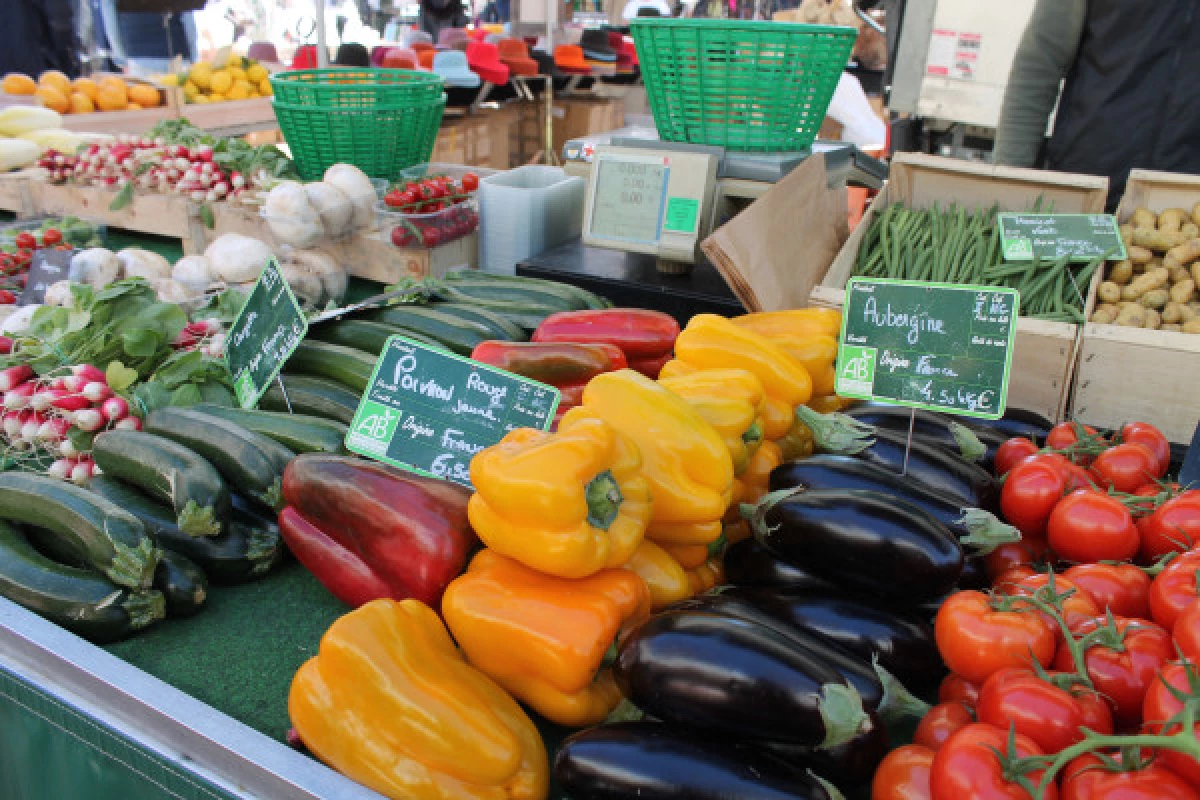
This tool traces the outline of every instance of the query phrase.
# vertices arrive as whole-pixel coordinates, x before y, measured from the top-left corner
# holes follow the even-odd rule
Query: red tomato
[[[1166,501],[1151,513],[1137,520],[1141,543],[1139,553],[1142,559],[1151,562],[1170,552],[1190,550],[1200,542],[1200,491],[1191,490]]]
[[[469,172],[462,175],[461,182],[462,187],[465,192],[473,192],[477,190],[479,186],[479,177],[473,173]]]
[[[1112,771],[1096,756],[1089,753],[1071,761],[1062,773],[1061,800],[1200,800],[1200,793],[1158,760],[1130,771]],[[1120,754],[1109,754],[1120,761]]]
[[[1143,570],[1129,564],[1098,564],[1076,565],[1066,570],[1062,575],[1090,595],[1102,614],[1107,609],[1117,616],[1144,619],[1149,617],[1149,593],[1151,580]]]
[[[1000,611],[993,609],[989,596],[977,591],[960,591],[948,597],[939,609],[935,622],[935,637],[940,654],[948,668],[972,683],[980,684],[995,671],[1007,667],[1028,665],[1031,654],[1042,665],[1050,664],[1056,649],[1055,633],[1040,616],[1018,611]]]
[[[958,703],[973,710],[977,703],[979,692],[979,686],[954,673],[950,673],[944,678],[939,686],[938,703]]]
[[[385,205],[392,208],[404,206],[403,197],[403,193],[397,189],[393,189],[387,193],[384,198]]]
[[[1080,698],[1040,678],[1031,670],[1023,668],[1008,668],[993,673],[982,686],[977,711],[979,721],[1004,729],[1011,725],[1034,742],[1046,753],[1056,753],[1084,739],[1082,729],[1086,727],[1102,733],[1112,733],[1112,724],[1107,707],[1099,700],[1099,713],[1095,703],[1089,703],[1086,713]]]
[[[1070,593],[1062,602],[1061,614],[1068,626],[1088,620],[1100,615],[1101,611],[1094,599],[1084,590],[1062,575],[1054,575],[1054,593],[1061,596]],[[1016,597],[1032,597],[1049,603],[1051,595],[1049,574],[1039,573],[1022,580],[1006,593]],[[1037,611],[1038,616],[1042,618],[1048,628],[1055,632],[1057,642],[1061,643],[1064,637],[1061,628],[1053,618],[1041,611]],[[1017,608],[1025,608],[1026,604],[1018,603]]]
[[[1015,567],[1033,567],[1048,562],[1050,554],[1048,547],[1044,540],[1025,536],[1021,541],[1002,544],[985,557],[985,567],[988,574],[993,580],[1000,575]]]
[[[959,730],[935,753],[930,772],[931,800],[1029,800],[1030,794],[1018,784],[1005,781],[1004,768],[996,752],[1007,753],[1009,737],[1007,723],[1004,729],[981,723],[974,723]],[[1037,745],[1027,737],[1017,733],[1015,737],[1016,756],[1023,757],[1044,755]],[[1051,781],[1043,795],[1043,800],[1057,800],[1057,786]],[[1026,776],[1036,787],[1042,778],[1042,770]]]
[[[1052,512],[1065,493],[1065,481],[1057,469],[1041,461],[1026,460],[1016,466],[1009,472],[1001,493],[1001,510],[1006,520],[1020,530],[1024,535],[1035,537],[1042,535]]]
[[[1062,451],[1068,451],[1069,458],[1074,462],[1085,466],[1090,463],[1091,456],[1072,452],[1075,446],[1080,443],[1080,431],[1084,432],[1083,439],[1087,442],[1104,443],[1103,438],[1098,436],[1097,431],[1089,426],[1082,426],[1075,422],[1063,422],[1053,428],[1047,436],[1046,445],[1050,449]]]
[[[905,745],[890,752],[877,767],[872,784],[871,800],[931,800],[930,782],[930,770],[934,757],[934,752],[928,748],[917,745]]]
[[[1136,443],[1123,443],[1109,448],[1095,458],[1091,466],[1091,473],[1100,485],[1112,488],[1119,492],[1131,493],[1158,476],[1158,460],[1156,455],[1144,445]]]
[[[1007,474],[1017,463],[1038,452],[1038,446],[1028,438],[1015,437],[1003,442],[997,449],[994,459],[994,471],[999,477]]]
[[[1139,422],[1125,424],[1120,430],[1120,441],[1140,444],[1146,447],[1154,454],[1158,467],[1155,477],[1160,478],[1166,475],[1170,465],[1171,457],[1170,445],[1169,441],[1159,429],[1150,423]]]
[[[0,304],[12,304],[16,303],[17,297],[12,291],[4,289],[5,290],[0,290]]]
[[[42,235],[42,241],[43,245],[48,247],[57,245],[63,242],[63,237],[61,232],[54,228],[48,228]]]
[[[1130,559],[1138,553],[1140,538],[1131,514],[1118,500],[1091,490],[1082,489],[1074,492],[1057,504],[1050,515],[1047,527],[1047,540],[1052,550],[1065,560],[1081,563],[1090,563],[1104,560],[1123,561]]]
[[[403,225],[399,225],[392,229],[391,238],[393,245],[400,248],[410,247],[415,241],[413,234],[407,226]]]
[[[1004,594],[1012,594],[1021,582],[1040,573],[1034,567],[1026,566],[1016,566],[999,575],[993,582],[994,591]]]
[[[1177,618],[1172,631],[1172,637],[1175,644],[1184,657],[1196,663],[1200,663],[1200,600],[1189,605]]]
[[[960,729],[975,721],[972,711],[960,703],[948,702],[933,706],[920,721],[913,736],[913,743],[927,747],[935,751],[952,735]]]
[[[1149,596],[1150,614],[1152,620],[1166,630],[1172,630],[1179,615],[1198,598],[1197,583],[1200,578],[1200,551],[1188,551],[1173,559],[1152,582]]]
[[[1160,679],[1152,682],[1146,693],[1142,709],[1144,725],[1152,732],[1170,734],[1178,732],[1182,727],[1177,723],[1169,726],[1164,724],[1183,709],[1184,703],[1173,694],[1172,690],[1189,699],[1194,695],[1189,686],[1200,679],[1196,674],[1196,667],[1189,664],[1172,663],[1165,666],[1160,674]],[[1193,786],[1200,786],[1200,762],[1186,755],[1163,749],[1159,751],[1159,759],[1165,767],[1184,778]],[[1200,725],[1193,725],[1193,734],[1200,737]]]
[[[17,247],[21,250],[32,250],[37,249],[38,245],[36,237],[31,233],[26,231],[22,231],[15,236],[14,241]]]
[[[1142,620],[1116,617],[1115,622],[1117,634],[1109,644],[1101,639],[1086,649],[1084,657],[1086,668],[1097,692],[1108,699],[1117,728],[1123,730],[1135,729],[1140,722],[1144,695],[1164,665],[1175,656],[1169,633],[1156,624]],[[1107,617],[1100,617],[1070,626],[1077,639],[1107,626]],[[1075,671],[1075,665],[1068,649],[1060,646],[1054,662],[1055,669],[1062,671]]]

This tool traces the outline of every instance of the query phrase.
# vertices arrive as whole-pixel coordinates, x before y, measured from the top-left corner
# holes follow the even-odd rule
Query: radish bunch
[[[10,450],[27,455],[30,460],[41,464],[50,461],[46,474],[82,484],[97,471],[88,450],[80,448],[71,436],[73,428],[90,435],[111,428],[141,430],[141,420],[131,414],[128,402],[109,387],[104,372],[92,365],[82,364],[69,368],[68,374],[39,379],[28,365],[20,365],[0,370],[0,431]]]
[[[203,355],[215,358],[222,358],[224,354],[224,347],[226,335],[219,320],[210,318],[187,324],[172,343],[172,347],[178,351],[188,351],[199,350]]]

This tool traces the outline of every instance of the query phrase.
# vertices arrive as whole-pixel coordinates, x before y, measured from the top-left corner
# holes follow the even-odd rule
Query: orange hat
[[[569,73],[590,75],[592,70],[585,58],[582,48],[577,45],[560,45],[555,48],[554,55],[555,64],[561,71]]]
[[[420,69],[432,70],[435,57],[437,53],[436,49],[432,48],[426,49],[421,49],[417,51]]]
[[[510,69],[514,75],[533,76],[538,75],[538,65],[536,61],[529,57],[527,45],[521,39],[507,38],[501,40],[497,45],[500,58]]]
[[[413,70],[418,68],[419,64],[417,56],[415,52],[409,48],[391,48],[384,54],[382,67],[390,69],[406,69]]]

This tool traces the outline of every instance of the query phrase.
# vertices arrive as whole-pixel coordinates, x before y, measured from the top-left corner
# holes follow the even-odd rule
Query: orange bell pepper
[[[691,596],[690,584],[685,569],[660,546],[649,540],[645,540],[624,568],[640,576],[650,592],[652,609],[656,611]]]
[[[687,575],[692,594],[701,594],[714,588],[724,582],[724,571],[722,561],[718,558],[710,558],[696,568],[688,570]]]
[[[709,547],[705,545],[675,544],[658,542],[657,544],[685,570],[692,570],[704,564],[709,559]]]

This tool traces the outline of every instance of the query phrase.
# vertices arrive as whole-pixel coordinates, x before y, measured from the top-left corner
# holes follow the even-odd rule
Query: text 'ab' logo
[[[875,353],[874,348],[847,348],[841,374],[841,378],[848,381],[867,383],[873,383],[873,376],[875,365]]]
[[[373,404],[373,407],[368,409],[355,428],[354,432],[377,440],[386,441],[390,439],[399,420],[399,415],[393,410],[384,406]]]

